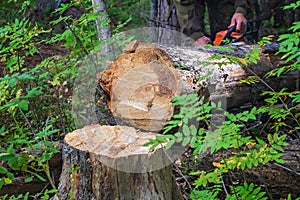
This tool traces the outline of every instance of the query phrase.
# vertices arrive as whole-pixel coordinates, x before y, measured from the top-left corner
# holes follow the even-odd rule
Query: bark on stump
[[[157,199],[181,199],[181,195],[171,171],[170,161],[166,157],[162,149],[158,149],[153,152],[149,152],[149,148],[142,145],[157,135],[153,133],[140,132],[131,127],[119,126],[105,126],[95,125],[84,127],[66,135],[65,140],[66,145],[63,149],[63,168],[60,180],[59,191],[63,199],[76,199],[80,200],[87,199],[108,199],[144,199],[148,200]]]
[[[171,46],[163,45],[152,45],[137,41],[133,41],[123,50],[123,54],[110,64],[109,68],[97,75],[99,80],[100,85],[110,96],[109,107],[114,117],[118,118],[134,127],[149,131],[160,131],[168,120],[172,117],[174,109],[171,104],[171,99],[175,96],[184,93],[198,92],[202,89],[206,90],[210,100],[216,103],[221,101],[224,109],[238,107],[245,104],[251,104],[257,99],[261,98],[260,93],[264,90],[269,90],[268,86],[259,81],[255,84],[241,84],[240,81],[247,78],[257,76],[263,78],[265,73],[275,68],[267,54],[261,54],[258,63],[246,67],[236,64],[232,64],[228,59],[224,58],[217,60],[210,60],[210,56],[221,53],[213,49]],[[284,87],[295,89],[296,86],[297,74],[289,74],[278,78],[264,79],[265,82],[275,89]],[[245,54],[245,51],[250,51],[252,46],[240,47],[236,52]],[[212,62],[206,66],[205,62]],[[220,63],[226,63],[219,67]],[[200,81],[201,77],[205,78]]]

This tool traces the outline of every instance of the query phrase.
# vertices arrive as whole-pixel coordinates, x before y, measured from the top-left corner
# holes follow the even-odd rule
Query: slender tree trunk
[[[111,30],[109,22],[109,18],[106,10],[106,6],[104,0],[92,0],[92,4],[94,7],[94,12],[97,14],[103,15],[98,17],[97,16],[96,22],[98,35],[98,39],[101,41],[105,41],[104,42],[101,47],[101,56],[103,57],[107,57],[112,53],[113,49],[112,45],[110,44],[108,40],[111,38]]]
[[[156,20],[157,16],[157,11],[158,1],[156,0],[151,0],[150,3],[150,18],[148,24],[151,27],[156,27],[157,25],[156,21],[157,19]]]
[[[172,2],[172,0],[151,0],[150,9],[150,15],[149,26],[152,27],[159,27],[166,28],[172,30],[179,30],[179,25],[177,19],[175,8]]]
[[[109,21],[108,16],[106,9],[105,2],[102,0],[92,0],[92,3],[94,7],[94,11],[95,13],[103,15],[103,16],[97,18],[96,20],[98,35],[99,40],[101,40],[108,39],[110,36],[111,38],[111,32],[110,28],[109,23],[105,23]]]

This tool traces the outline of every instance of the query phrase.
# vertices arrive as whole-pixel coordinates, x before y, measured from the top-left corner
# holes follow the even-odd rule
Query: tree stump
[[[95,125],[93,126],[86,126],[66,135],[65,140],[66,145],[63,149],[63,167],[60,179],[59,192],[63,199],[76,199],[80,200],[101,199],[150,199],[182,199],[171,170],[170,161],[162,149],[157,149],[151,153],[148,147],[142,146],[150,139],[154,139],[156,134],[148,132],[141,132],[131,127],[121,126],[105,126]]]

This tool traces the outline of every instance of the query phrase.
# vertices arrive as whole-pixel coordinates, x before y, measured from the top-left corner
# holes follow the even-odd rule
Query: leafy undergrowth
[[[31,195],[35,199],[47,199],[57,192],[56,187],[57,182],[52,179],[52,164],[54,157],[60,153],[60,141],[63,140],[65,134],[75,129],[72,113],[72,100],[73,84],[76,77],[85,52],[89,51],[97,44],[94,20],[96,15],[90,9],[78,19],[75,19],[62,15],[51,25],[65,23],[66,27],[60,33],[54,33],[52,29],[46,30],[25,18],[20,19],[16,18],[11,22],[0,27],[0,76],[0,118],[1,122],[0,129],[0,137],[1,141],[0,148],[0,188],[18,183],[21,177],[26,185],[34,185],[37,181],[44,182],[48,189],[43,188],[35,194],[20,195],[19,197],[11,197],[11,199],[24,199]]]

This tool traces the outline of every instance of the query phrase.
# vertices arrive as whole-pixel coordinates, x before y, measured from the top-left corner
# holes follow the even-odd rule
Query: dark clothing
[[[209,16],[210,33],[212,41],[214,40],[214,36],[218,31],[226,29],[230,23],[232,15],[236,12],[242,13],[246,16],[250,11],[250,3],[246,0],[173,0],[176,8],[178,20],[180,25],[181,31],[185,34],[196,40],[204,35],[210,35],[205,32],[204,16],[205,14],[206,5],[207,5]]]

